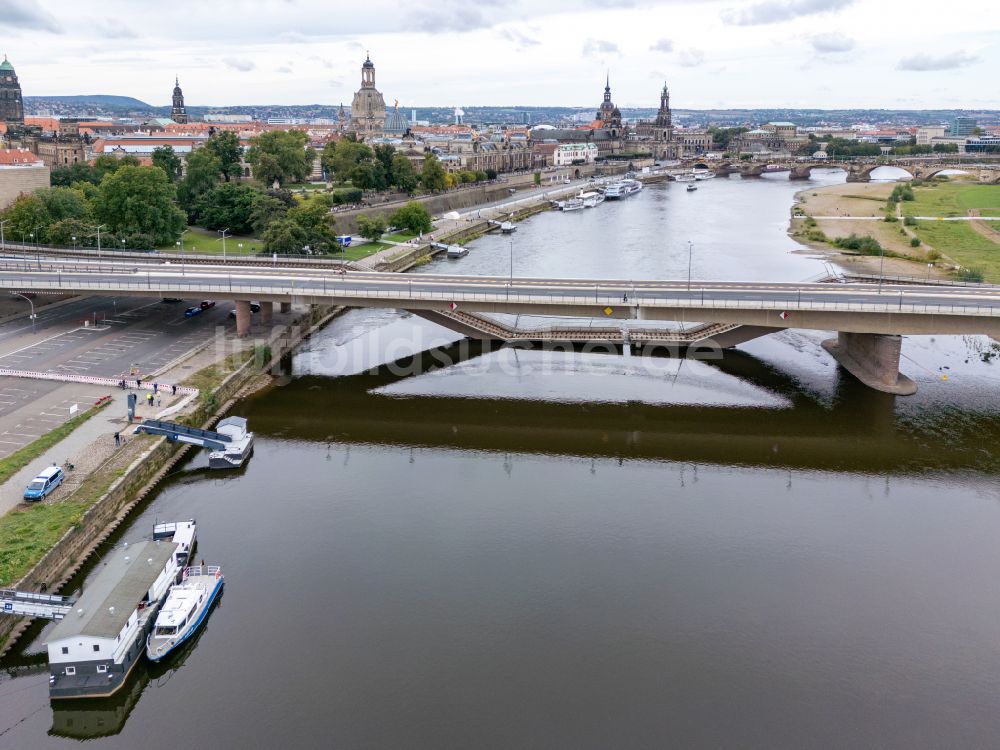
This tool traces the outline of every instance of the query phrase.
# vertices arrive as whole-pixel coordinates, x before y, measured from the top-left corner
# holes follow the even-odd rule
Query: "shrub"
[[[811,216],[806,216],[804,223],[805,227],[809,228],[813,228],[817,226],[816,220]]]
[[[917,226],[917,220],[911,216],[906,216],[903,221],[904,225],[909,226]]]
[[[927,256],[927,260],[934,262],[938,261],[943,257],[939,251],[933,249],[928,251]]]
[[[332,191],[330,197],[335,205],[358,203],[363,199],[363,191],[358,188],[340,188]]]
[[[910,246],[916,248],[916,247],[920,247],[921,243],[920,239],[916,237],[912,237],[910,241]]]
[[[828,242],[829,240],[823,231],[816,229],[811,229],[806,234],[806,238],[811,241],[818,242]]]
[[[853,233],[846,237],[837,238],[833,244],[839,248],[853,251],[863,255],[876,255],[883,254],[884,250],[880,244],[874,237],[868,236],[859,236]]]
[[[884,221],[888,223],[893,223],[898,222],[898,219],[894,212],[891,209],[886,212],[885,216]]]
[[[983,281],[983,272],[977,268],[960,268],[958,271],[958,277],[961,281],[979,283]]]

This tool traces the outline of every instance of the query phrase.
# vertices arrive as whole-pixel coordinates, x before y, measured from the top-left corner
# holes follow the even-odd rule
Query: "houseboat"
[[[214,431],[229,438],[221,449],[212,450],[209,454],[209,467],[214,469],[225,468],[240,468],[252,454],[254,443],[254,434],[247,429],[247,422],[245,418],[233,416],[220,420]]]
[[[166,528],[152,540],[122,545],[109,554],[100,571],[61,618],[46,642],[49,666],[49,694],[52,699],[102,698],[113,695],[123,687],[144,650],[147,637],[158,612],[172,585],[177,583],[194,543],[196,528],[195,521],[174,524],[173,534],[168,537]]]

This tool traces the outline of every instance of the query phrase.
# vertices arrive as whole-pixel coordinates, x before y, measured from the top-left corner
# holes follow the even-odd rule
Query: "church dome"
[[[370,56],[366,55],[366,60],[363,65],[363,68],[374,68],[374,64],[370,61]]]
[[[392,111],[387,115],[384,128],[385,133],[403,134],[407,131],[409,124],[405,116],[399,112],[398,107],[394,107]]]
[[[10,72],[14,72],[14,68],[7,58],[5,57],[2,63],[0,63],[0,71]]]

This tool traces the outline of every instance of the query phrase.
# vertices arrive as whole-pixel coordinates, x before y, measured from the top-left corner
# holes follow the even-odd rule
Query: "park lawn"
[[[983,272],[985,281],[1000,282],[1000,245],[979,234],[965,222],[920,221],[916,227],[911,227],[921,240],[962,266],[968,268],[977,268]]]
[[[190,225],[183,237],[183,249],[185,253],[212,255],[223,255],[223,244],[218,232]],[[226,255],[253,255],[263,251],[263,242],[258,238],[250,236],[232,235],[226,238]],[[178,247],[173,242],[157,248],[162,252],[178,252]],[[239,247],[240,243],[244,244],[241,252]]]
[[[966,216],[968,209],[975,209],[1000,212],[1000,185],[988,185],[957,182],[944,182],[942,183],[926,184],[913,188],[916,200],[901,202],[903,215],[911,216],[957,217]]]
[[[385,235],[382,239],[391,242],[396,242],[400,243],[409,241],[417,236],[414,232],[403,231]]]
[[[336,251],[329,254],[329,258],[338,259],[342,258],[353,261],[362,259],[370,256],[380,251],[394,246],[382,242],[370,243],[371,242],[358,245],[351,245],[345,249]]]

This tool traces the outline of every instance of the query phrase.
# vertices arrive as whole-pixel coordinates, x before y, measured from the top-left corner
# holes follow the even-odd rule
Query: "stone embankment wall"
[[[67,531],[56,544],[14,587],[23,590],[56,592],[81,570],[88,559],[114,532],[184,456],[191,446],[170,442],[161,437],[152,441],[149,448],[131,464],[109,489],[84,515],[79,524]],[[251,358],[231,374],[207,397],[202,399],[194,412],[188,415],[189,420],[208,429],[227,411],[235,397],[260,371],[260,363]],[[265,370],[275,366],[282,357],[340,312],[341,308],[312,308],[294,323],[268,340],[272,355],[270,362],[263,363]],[[0,617],[0,656],[6,653],[31,623],[29,618]]]
[[[510,188],[529,189],[534,187],[534,177],[533,173],[506,176],[506,181],[458,189],[435,195],[417,197],[412,199],[424,204],[432,216],[503,200],[510,197]],[[386,218],[394,211],[404,205],[410,198],[404,197],[399,199],[375,204],[363,208],[334,212],[337,234],[353,233],[357,231],[357,216],[385,214]],[[542,172],[543,187],[549,185],[554,176],[560,181],[551,184],[553,188],[562,186],[561,179],[565,176],[572,176],[578,168],[581,177],[590,176],[599,171],[605,174],[618,174],[626,172],[629,164],[607,163],[608,164],[590,165]],[[649,160],[637,160],[633,165],[637,167],[647,166]]]

